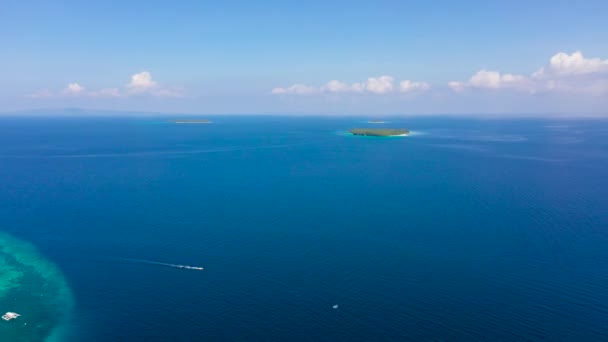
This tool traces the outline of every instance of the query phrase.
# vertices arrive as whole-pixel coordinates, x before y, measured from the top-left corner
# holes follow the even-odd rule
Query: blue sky
[[[400,114],[460,113],[586,113],[605,114],[608,102],[608,1],[594,1],[262,1],[23,1],[0,2],[0,111],[73,107],[115,110],[201,113]]]

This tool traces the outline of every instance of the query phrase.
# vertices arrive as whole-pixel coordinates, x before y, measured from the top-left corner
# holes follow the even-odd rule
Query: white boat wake
[[[203,271],[204,269],[203,267],[186,265],[177,264],[173,264],[160,262],[148,260],[138,259],[124,258],[120,258],[120,260],[128,261],[137,263],[141,263],[171,267],[175,268],[192,270]]]

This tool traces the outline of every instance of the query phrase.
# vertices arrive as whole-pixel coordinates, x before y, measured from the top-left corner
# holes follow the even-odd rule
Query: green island
[[[209,120],[205,119],[177,119],[179,120],[174,120],[173,123],[178,124],[208,124],[213,123]]]
[[[348,130],[352,135],[366,136],[383,137],[400,136],[404,136],[408,135],[411,131],[404,129],[398,129],[376,128],[356,128]]]
[[[386,121],[376,120],[369,120],[368,123],[373,124],[382,124],[387,123]]]

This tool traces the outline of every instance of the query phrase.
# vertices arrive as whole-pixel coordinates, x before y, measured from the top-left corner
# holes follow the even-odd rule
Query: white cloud
[[[301,84],[295,84],[291,86],[286,88],[276,88],[272,89],[271,93],[274,94],[290,94],[307,95],[312,94],[317,92],[316,88]]]
[[[113,87],[111,88],[104,88],[97,90],[89,90],[77,83],[69,83],[68,86],[59,93],[54,93],[47,90],[42,91],[29,95],[30,98],[48,98],[60,96],[83,96],[99,98],[112,98],[125,97],[139,95],[146,95],[158,97],[182,97],[185,91],[179,87],[167,87],[160,84],[153,80],[151,73],[147,71],[145,71],[131,75],[131,81],[122,88]]]
[[[452,81],[448,82],[448,87],[452,89],[453,91],[457,92],[461,92],[465,90],[467,86],[466,83],[462,82],[455,81]]]
[[[64,90],[62,94],[65,95],[76,95],[90,97],[102,98],[106,98],[119,97],[124,96],[122,92],[121,92],[119,88],[105,88],[98,90],[88,90],[76,83],[70,83]]]
[[[272,89],[271,94],[294,94],[305,95],[327,93],[369,93],[381,95],[391,93],[395,90],[394,79],[392,76],[369,77],[366,82],[359,82],[350,84],[337,80],[331,80],[321,87],[317,87],[300,84],[295,84],[289,87],[280,87]],[[399,90],[402,92],[423,91],[429,90],[431,86],[425,82],[417,82],[406,80],[401,82]]]
[[[287,94],[288,92],[286,88],[276,87],[271,90],[271,94]]]
[[[495,71],[490,71],[482,70],[472,76],[469,82],[473,87],[484,88],[490,88],[495,89],[507,87],[517,86],[525,82],[525,77],[520,75],[506,74],[501,74]]]
[[[377,94],[382,94],[394,91],[393,90],[393,85],[394,79],[390,76],[382,76],[375,78],[368,78],[366,88],[367,91]]]
[[[526,77],[520,75],[506,74],[502,74],[496,71],[481,70],[476,73],[466,82],[449,82],[447,86],[456,91],[462,91],[468,88],[492,89],[509,88],[514,88],[523,87],[526,82]]]
[[[131,82],[127,86],[131,91],[136,92],[142,92],[147,91],[154,88],[159,85],[154,81],[153,81],[151,73],[147,71],[142,72],[138,73],[131,76]]]
[[[360,93],[364,91],[365,91],[366,85],[363,83],[354,83],[351,85],[351,89],[353,92]]]
[[[597,95],[608,94],[608,59],[603,60],[599,58],[585,58],[582,52],[578,51],[569,55],[562,52],[556,54],[550,59],[549,64],[541,68],[531,76],[531,81],[535,83],[537,92],[555,92],[578,93]]]
[[[465,82],[452,81],[447,84],[452,90],[459,92],[469,89],[509,89],[531,93],[546,92],[566,92],[575,93],[602,94],[608,92],[608,60],[602,60],[598,58],[585,58],[581,52],[575,52],[571,54],[560,52],[551,57],[548,64],[529,76],[509,74],[502,74],[497,71],[480,70]]]
[[[550,60],[548,66],[541,68],[540,70],[533,74],[533,76],[538,77],[548,74],[565,75],[579,75],[597,73],[604,73],[608,72],[608,60],[602,60],[599,58],[585,58],[581,52],[577,51],[569,55],[567,53],[561,52],[554,55]]]
[[[77,83],[69,83],[67,87],[63,90],[64,94],[73,95],[77,95],[82,94],[85,92],[85,88],[83,87]]]
[[[400,82],[400,84],[399,90],[403,93],[407,93],[419,91],[425,91],[429,90],[432,86],[428,83],[424,82],[417,82],[409,80],[404,80]]]
[[[354,92],[359,93],[365,91],[365,85],[361,83],[354,83],[350,85],[337,80],[333,80],[328,82],[325,86],[321,87],[321,91],[336,93]]]
[[[184,93],[183,89],[175,87],[167,87],[160,84],[153,80],[152,75],[149,71],[142,71],[131,76],[131,82],[127,84],[128,93],[131,95],[142,95],[144,94],[159,97],[182,97]]]

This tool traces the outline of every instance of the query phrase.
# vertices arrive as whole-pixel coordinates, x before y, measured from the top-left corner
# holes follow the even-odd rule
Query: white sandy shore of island
[[[422,135],[426,133],[419,131],[409,131],[409,133],[398,135],[394,135],[386,136],[387,138],[390,137],[407,137],[411,136]],[[336,135],[345,136],[359,136],[348,131],[335,131]],[[374,136],[369,136],[372,137]]]
[[[403,137],[410,136],[411,134],[411,133],[395,135],[380,136],[366,135],[359,135],[349,132],[345,132],[347,135],[356,136],[376,137],[380,138],[387,137]],[[341,135],[340,133],[339,135]]]

